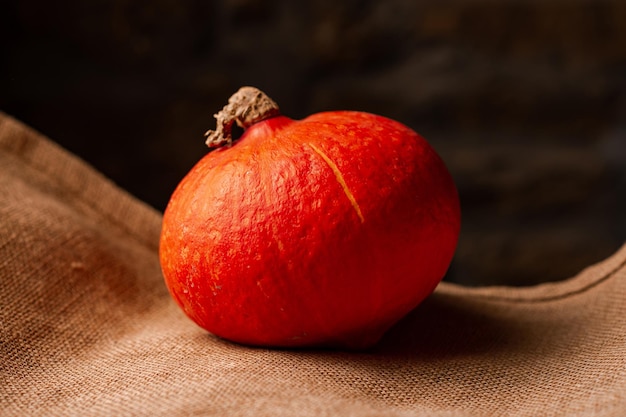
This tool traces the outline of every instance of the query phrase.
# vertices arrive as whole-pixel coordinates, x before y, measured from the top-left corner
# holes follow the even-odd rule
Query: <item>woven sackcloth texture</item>
[[[626,246],[606,260],[563,282],[527,288],[465,288],[443,282],[432,296],[392,329],[375,348],[364,353],[322,350],[276,350],[245,347],[222,341],[203,331],[186,318],[169,297],[161,277],[157,254],[161,214],[125,193],[85,163],[26,126],[0,112],[0,416],[478,416],[626,416]]]

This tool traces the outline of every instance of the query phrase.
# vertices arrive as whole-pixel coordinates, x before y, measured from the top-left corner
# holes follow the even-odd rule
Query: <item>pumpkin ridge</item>
[[[309,142],[308,146],[323,159],[333,172],[337,181],[340,185],[344,193],[350,202],[361,222],[361,223],[365,223],[365,219],[362,213],[359,205],[355,198],[350,189],[347,185],[340,170],[339,169],[332,159],[316,146],[310,143]]]

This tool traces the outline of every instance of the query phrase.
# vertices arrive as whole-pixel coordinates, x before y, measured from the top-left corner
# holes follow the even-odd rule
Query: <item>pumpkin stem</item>
[[[206,138],[206,143],[209,148],[216,148],[232,144],[232,127],[234,122],[243,129],[246,129],[256,123],[279,115],[280,113],[278,105],[264,93],[255,87],[241,87],[238,91],[229,98],[228,103],[221,111],[214,115],[217,122],[216,130],[208,130],[205,134]]]

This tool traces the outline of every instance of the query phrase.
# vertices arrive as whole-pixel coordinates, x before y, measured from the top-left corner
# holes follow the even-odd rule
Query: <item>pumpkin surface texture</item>
[[[194,322],[214,335],[241,344],[275,347],[317,346],[359,349],[374,345],[389,328],[430,295],[446,273],[454,253],[460,229],[460,210],[456,187],[442,160],[421,136],[402,124],[378,115],[352,111],[334,111],[318,113],[297,121],[281,115],[274,102],[254,87],[244,87],[229,99],[229,104],[217,115],[218,129],[207,132],[207,144],[213,149],[192,168],[175,190],[164,213],[159,252],[165,282],[175,301]],[[234,122],[245,129],[240,139],[233,140],[230,133]]]

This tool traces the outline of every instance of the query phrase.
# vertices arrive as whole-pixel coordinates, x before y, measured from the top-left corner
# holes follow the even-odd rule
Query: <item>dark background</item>
[[[0,109],[37,129],[80,156],[136,196],[162,211],[176,183],[206,151],[202,133],[213,126],[212,116],[242,84],[262,88],[281,105],[282,112],[296,119],[322,110],[345,109],[369,111],[397,119],[423,134],[443,157],[457,182],[463,207],[463,228],[456,257],[446,280],[473,285],[497,284],[524,285],[567,278],[587,265],[608,256],[626,241],[626,3],[622,0],[465,0],[429,1],[403,0],[365,1],[145,0],[2,0],[0,11]]]

